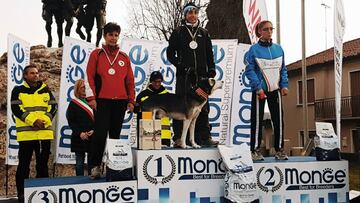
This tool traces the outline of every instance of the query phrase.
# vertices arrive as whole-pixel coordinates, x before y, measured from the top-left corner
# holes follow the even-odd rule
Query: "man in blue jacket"
[[[253,160],[262,160],[264,159],[259,149],[261,144],[262,136],[262,125],[265,100],[267,99],[273,125],[275,139],[274,146],[276,153],[274,158],[281,160],[289,159],[283,149],[284,147],[284,135],[282,101],[282,96],[286,96],[288,93],[288,81],[287,70],[285,66],[283,49],[278,45],[272,42],[271,38],[273,29],[272,23],[269,21],[261,21],[256,28],[256,33],[259,39],[258,43],[252,45],[244,57],[244,62],[246,66],[245,74],[250,81],[251,89],[252,87],[251,128],[251,139],[250,146]]]

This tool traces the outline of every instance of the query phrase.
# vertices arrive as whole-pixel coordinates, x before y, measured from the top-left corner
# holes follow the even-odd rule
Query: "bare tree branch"
[[[190,1],[182,0],[146,0],[148,1],[140,0],[132,0],[133,7],[133,15],[131,19],[131,28],[130,33],[136,33],[134,37],[157,40],[169,40],[170,35],[176,27],[180,25],[182,18],[182,8],[185,3]],[[201,8],[207,7],[209,0],[196,0],[191,2],[193,2]],[[201,9],[199,16],[199,18],[202,24],[207,21],[205,9]]]

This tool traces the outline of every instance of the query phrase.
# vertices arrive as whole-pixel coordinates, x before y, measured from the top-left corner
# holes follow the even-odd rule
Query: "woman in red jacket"
[[[123,121],[126,110],[133,111],[135,100],[135,87],[134,78],[129,57],[125,53],[120,51],[117,43],[119,38],[120,30],[120,26],[115,23],[107,23],[104,27],[104,35],[103,35],[105,42],[101,49],[97,49],[92,52],[89,59],[87,67],[87,75],[90,88],[87,92],[87,100],[89,101],[89,105],[95,110],[95,125],[90,156],[90,165],[95,167],[91,171],[91,175],[94,179],[100,177],[101,173],[100,167],[105,146],[107,135],[113,139],[119,139]]]

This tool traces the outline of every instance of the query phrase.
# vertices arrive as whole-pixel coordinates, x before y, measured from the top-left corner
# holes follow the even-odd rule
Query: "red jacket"
[[[108,46],[103,45],[103,49],[97,49],[93,51],[90,56],[87,66],[87,76],[89,85],[91,91],[87,91],[87,100],[93,100],[97,98],[116,100],[122,100],[124,99],[131,103],[135,104],[135,88],[134,77],[129,57],[125,53],[120,51],[112,67],[113,70],[110,70],[110,63],[107,57],[106,52],[111,62],[115,59],[115,58],[119,50],[118,46],[116,49],[110,51]]]

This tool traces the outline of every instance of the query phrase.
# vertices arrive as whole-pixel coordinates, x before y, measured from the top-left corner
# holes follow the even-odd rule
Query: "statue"
[[[64,11],[65,19],[67,23],[65,29],[65,34],[66,36],[70,36],[71,28],[73,24],[73,17],[76,17],[78,22],[77,25],[76,29],[76,33],[80,36],[81,39],[85,40],[85,36],[81,30],[81,28],[86,26],[86,16],[84,8],[85,3],[86,5],[86,0],[65,0],[65,6]]]
[[[106,6],[107,0],[92,0],[87,2],[87,5],[85,9],[87,22],[86,25],[87,41],[91,43],[91,31],[94,25],[94,17],[96,20],[97,27],[97,31],[96,46],[98,47],[102,36],[102,32],[103,28],[106,23],[106,18],[105,20],[106,12]]]
[[[57,26],[57,32],[59,41],[58,43],[58,47],[62,47],[63,45],[62,39],[63,31],[62,25],[64,21],[63,12],[64,2],[61,0],[42,0],[43,5],[42,18],[45,20],[46,24],[45,26],[46,30],[48,36],[47,47],[51,47],[52,45],[51,27],[52,23],[52,18],[54,15]]]

